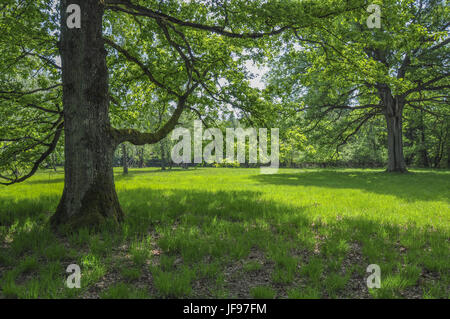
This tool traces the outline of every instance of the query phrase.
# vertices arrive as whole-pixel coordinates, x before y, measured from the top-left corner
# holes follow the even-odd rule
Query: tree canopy
[[[77,0],[40,0],[36,1],[6,0],[1,4],[0,25],[0,183],[8,185],[26,180],[52,159],[52,154],[60,154],[65,166],[65,189],[58,211],[58,222],[81,211],[100,218],[116,214],[117,220],[122,218],[115,193],[112,169],[116,147],[127,142],[136,145],[154,144],[163,141],[173,129],[186,119],[198,118],[223,128],[237,116],[240,123],[280,128],[282,161],[286,166],[301,162],[323,162],[331,159],[364,158],[373,162],[386,162],[388,171],[405,172],[413,157],[422,164],[438,166],[448,157],[449,105],[448,101],[449,77],[449,10],[444,1],[432,0],[343,1],[333,0],[276,0],[262,1],[224,0],[157,1],[153,0],[103,0],[96,2]],[[250,84],[252,76],[247,64],[269,65],[263,90]],[[378,5],[382,13],[379,27],[368,26],[368,5]],[[69,27],[70,5],[79,5],[81,14],[78,28]],[[161,143],[161,161],[166,152]],[[121,150],[126,161],[126,147]]]

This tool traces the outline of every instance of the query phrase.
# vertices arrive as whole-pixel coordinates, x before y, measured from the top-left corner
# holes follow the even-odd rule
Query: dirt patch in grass
[[[409,299],[422,299],[424,296],[424,288],[428,283],[430,287],[431,286],[436,286],[439,282],[443,280],[438,272],[430,271],[426,269],[422,269],[422,271],[415,285],[406,288],[399,292],[402,298]],[[447,293],[450,289],[447,286]]]
[[[152,258],[146,261],[145,265],[141,267],[136,267],[131,260],[128,253],[129,247],[128,243],[114,249],[111,258],[113,261],[108,267],[106,274],[95,283],[88,288],[80,297],[84,299],[96,299],[101,298],[101,295],[109,288],[114,285],[122,282],[131,284],[136,288],[146,290],[150,296],[156,296],[157,292],[153,284],[153,278],[149,267],[158,263],[157,258]],[[140,275],[138,278],[134,279],[126,278],[123,274],[121,270],[135,268],[139,269]]]
[[[247,258],[229,265],[224,269],[223,273],[225,277],[225,283],[224,288],[229,291],[231,298],[251,298],[250,293],[250,289],[257,286],[267,286],[271,285],[271,277],[274,267],[274,263],[266,259],[265,253],[255,248],[252,248]],[[244,265],[250,262],[257,263],[262,266],[258,269],[247,271],[244,270]]]
[[[339,294],[340,298],[351,298],[366,299],[371,298],[367,286],[367,276],[365,270],[368,264],[364,256],[363,257],[361,246],[357,243],[351,243],[349,251],[346,256],[342,263],[341,268],[341,274],[345,274],[349,271],[353,270],[349,279],[343,291]],[[363,269],[364,269],[364,274],[354,269],[355,265]]]

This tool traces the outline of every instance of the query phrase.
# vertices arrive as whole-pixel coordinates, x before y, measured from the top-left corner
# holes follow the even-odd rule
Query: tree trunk
[[[50,158],[52,163],[53,168],[56,173],[57,170],[57,166],[56,168],[57,162],[56,154],[54,153],[53,153]]]
[[[100,1],[70,0],[61,0],[61,29],[60,50],[62,65],[63,97],[65,140],[65,181],[63,194],[56,211],[51,220],[52,226],[66,225],[70,228],[75,228],[83,226],[93,227],[109,219],[119,222],[123,220],[123,213],[120,206],[115,189],[113,171],[113,156],[116,145],[112,136],[108,111],[109,106],[108,87],[108,72],[106,64],[106,54],[102,37],[102,26],[103,6]],[[69,4],[78,4],[81,9],[81,29],[69,29],[66,24],[67,16],[66,9]]]
[[[444,152],[444,144],[446,141],[446,137],[441,129],[439,133],[437,148],[435,157],[434,158],[434,168],[438,168],[440,167],[440,163]]]
[[[450,143],[448,143],[447,146],[447,169],[450,169]]]
[[[426,146],[425,127],[423,116],[423,112],[421,109],[420,114],[420,124],[419,128],[420,132],[420,150],[419,152],[420,156],[421,166],[425,167],[429,167],[429,161],[428,154]]]
[[[445,140],[447,155],[447,168],[450,169],[450,144],[448,140],[449,126],[449,122],[446,122],[446,133]]]
[[[388,141],[388,159],[387,172],[407,172],[406,165],[403,153],[402,130],[402,122],[403,110],[405,102],[403,98],[398,96],[393,96],[389,87],[384,84],[378,84],[378,93],[384,107],[383,109],[387,125]]]
[[[161,141],[160,140],[160,145],[161,157],[161,169],[164,170],[166,169],[166,165],[165,152],[164,144],[163,143],[165,142]]]
[[[393,98],[389,91],[389,96],[385,98],[385,116],[387,124],[388,138],[388,163],[387,172],[407,172],[406,165],[404,158],[403,152],[402,131],[402,122],[403,102],[398,98]]]
[[[128,160],[126,144],[124,143],[122,143],[122,160],[123,170],[123,174],[128,174]]]
[[[168,154],[167,158],[168,156],[168,162],[169,170],[171,170],[173,166],[174,163],[173,162],[170,155]]]
[[[139,151],[139,165],[138,163],[139,168],[143,168],[144,166],[144,146],[142,146]]]

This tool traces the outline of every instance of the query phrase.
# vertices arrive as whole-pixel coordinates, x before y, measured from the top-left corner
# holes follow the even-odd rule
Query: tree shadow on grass
[[[310,186],[326,188],[347,189],[360,189],[369,192],[385,195],[392,195],[410,202],[419,201],[441,201],[448,202],[450,198],[450,174],[446,172],[426,172],[422,171],[405,174],[399,174],[376,171],[337,171],[327,170],[313,171],[303,170],[294,174],[290,173],[286,173],[267,175],[255,175],[250,177],[264,184],[268,184],[292,186]]]
[[[60,199],[61,195],[48,195],[44,196],[41,196],[37,198],[23,199],[18,200],[12,196],[2,197],[0,199],[0,226],[6,226],[8,227],[16,223],[19,227],[23,225],[28,221],[37,222],[41,224],[45,224],[45,222],[53,213]]]
[[[325,220],[317,220],[306,207],[291,205],[264,198],[264,193],[259,191],[203,191],[195,190],[139,188],[119,191],[118,196],[125,213],[129,231],[138,237],[152,231],[157,232],[158,244],[164,254],[180,256],[184,263],[204,263],[206,258],[209,262],[226,259],[229,263],[226,269],[226,288],[239,298],[248,298],[250,289],[259,285],[269,285],[275,288],[278,296],[286,296],[287,290],[298,285],[298,281],[282,284],[272,282],[274,272],[289,277],[289,271],[284,263],[295,257],[303,269],[313,260],[320,260],[319,279],[315,281],[300,271],[295,277],[310,285],[317,285],[323,296],[331,296],[368,298],[365,269],[370,264],[380,264],[384,278],[390,277],[402,284],[383,290],[380,296],[389,298],[406,293],[415,298],[422,297],[422,289],[423,280],[441,280],[447,265],[446,253],[448,232],[444,230],[432,230],[414,225],[393,225],[389,219],[385,221],[373,220],[364,216],[345,217],[339,220],[331,217]],[[264,268],[256,274],[250,274],[242,271],[242,265],[254,260],[255,251],[259,252]],[[328,276],[338,273],[342,276],[342,271],[353,276],[342,291],[337,292]],[[411,278],[410,270],[419,265],[417,277],[404,286],[400,286]],[[358,267],[362,272],[352,274],[353,267]],[[416,279],[422,281],[420,285],[415,283]]]
[[[298,258],[303,267],[316,257],[323,260],[323,271],[325,276],[339,271],[334,266],[337,260],[343,261],[341,266],[348,271],[354,266],[358,266],[365,271],[367,265],[374,263],[380,265],[386,277],[391,276],[400,282],[411,279],[409,271],[418,265],[427,271],[417,274],[417,278],[423,275],[423,280],[441,280],[444,272],[448,267],[448,230],[437,225],[432,228],[413,225],[394,225],[388,217],[385,221],[373,220],[362,215],[336,219],[332,217],[325,220],[317,220],[306,207],[291,205],[264,198],[264,193],[257,191],[204,191],[194,190],[138,188],[119,192],[119,198],[126,215],[126,222],[135,233],[144,234],[151,230],[159,232],[159,244],[165,252],[182,255],[184,261],[200,262],[206,257],[221,258],[228,256],[245,263],[251,251],[255,248],[262,252],[266,259],[275,262],[275,268],[282,273],[286,271],[282,261],[279,265],[276,256],[284,255]],[[415,298],[422,295],[422,288],[412,281],[404,287],[392,287],[398,291],[408,291]],[[365,274],[359,273],[349,285],[349,289],[364,290],[366,298]],[[248,290],[249,286],[256,285],[240,279],[249,274],[242,273],[236,278],[227,278],[237,286]],[[267,278],[253,278],[263,284]],[[411,269],[406,270],[401,267],[411,265]],[[242,292],[239,297],[250,297]],[[391,297],[389,290],[384,297]],[[321,289],[327,290],[326,284]]]
[[[422,229],[413,225],[406,229],[400,226],[380,223],[360,216],[327,221],[323,223],[314,219],[305,207],[293,206],[264,198],[264,193],[256,191],[219,191],[215,192],[194,190],[138,188],[118,191],[119,199],[126,216],[125,221],[119,231],[110,234],[124,240],[132,240],[153,234],[152,241],[156,241],[163,254],[182,257],[183,265],[203,264],[205,260],[223,262],[224,258],[234,265],[240,265],[247,260],[253,248],[262,251],[263,258],[270,259],[279,273],[287,272],[282,257],[278,263],[277,255],[297,258],[305,267],[313,257],[323,259],[323,280],[330,273],[337,272],[333,265],[335,260],[343,260],[343,267],[349,269],[357,263],[364,269],[370,263],[380,263],[383,273],[398,273],[400,269],[383,268],[386,263],[416,263],[437,273],[438,278],[445,261],[443,252],[446,246],[446,234]],[[20,221],[17,230],[4,254],[12,248],[14,260],[19,260],[24,253],[44,254],[48,243],[57,240],[45,229],[40,227],[42,215],[57,203],[58,196],[32,200],[19,200],[7,223],[2,226],[10,227],[16,221]],[[226,280],[229,289],[240,289],[235,294],[240,297],[247,297],[251,287],[261,284],[270,284],[271,277],[254,275],[250,281],[245,279],[246,274],[234,267]],[[95,249],[99,245],[98,238],[94,236],[86,244],[91,254],[96,254]],[[273,284],[281,295],[296,282],[283,285]],[[32,233],[23,222],[25,217],[37,223]],[[326,282],[318,279],[317,283],[323,293],[328,293]],[[359,275],[357,281],[364,290],[364,275]],[[351,246],[347,252],[343,240]],[[295,276],[310,278],[302,273]],[[110,254],[118,247],[111,247]],[[120,240],[114,245],[123,245]],[[435,242],[435,247],[428,249]],[[355,247],[352,242],[358,243]]]
[[[122,173],[124,172],[115,170],[114,175],[115,182],[116,181],[127,180],[132,179],[140,175],[153,174],[157,173],[162,174],[170,173],[179,174],[177,173],[191,172],[197,169],[197,168],[186,169],[180,168],[173,168],[171,169],[162,170],[160,169],[129,169],[128,174],[124,174]]]
[[[116,166],[114,173],[115,180],[119,181],[125,179],[131,179],[137,176],[142,174],[167,173],[175,173],[190,172],[196,168],[185,169],[181,168],[175,168],[163,170],[159,169],[153,169],[149,168],[145,169],[138,169],[130,168],[128,174],[123,174]],[[41,174],[32,178],[25,183],[28,184],[35,185],[38,184],[55,184],[64,182],[64,171],[59,171],[55,172],[51,171],[50,173],[41,172]],[[55,178],[56,175],[59,178]]]
[[[58,178],[47,178],[41,177],[43,178],[35,178],[26,182],[26,184],[36,185],[39,184],[54,184],[63,183],[64,181],[64,177]]]

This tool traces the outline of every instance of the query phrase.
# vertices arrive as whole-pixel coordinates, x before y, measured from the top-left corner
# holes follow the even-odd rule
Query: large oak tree
[[[283,103],[302,116],[306,121],[303,132],[315,131],[335,145],[337,150],[359,131],[361,127],[377,116],[384,117],[386,125],[388,158],[387,172],[406,172],[406,165],[403,152],[403,116],[405,108],[418,109],[447,121],[450,115],[448,111],[448,94],[450,86],[449,57],[450,39],[448,35],[450,11],[445,1],[437,0],[402,1],[389,0],[374,2],[379,4],[381,9],[381,28],[369,28],[366,24],[368,15],[360,12],[350,12],[326,26],[321,26],[309,32],[296,33],[287,46],[286,50],[275,63],[271,77],[272,93],[278,91]]]
[[[246,55],[258,55],[251,50],[264,47],[264,40],[287,31],[298,30],[334,16],[339,12],[361,8],[359,1],[352,1],[352,5],[335,0],[313,1],[162,1],[98,0],[22,1],[9,0],[3,5],[4,13],[1,25],[6,36],[2,44],[2,54],[9,58],[0,64],[5,73],[2,79],[3,88],[0,93],[3,104],[3,113],[1,145],[1,176],[5,184],[20,182],[33,175],[64,136],[65,175],[63,196],[51,221],[53,225],[94,226],[110,219],[120,222],[124,217],[116,194],[112,165],[114,151],[119,144],[127,142],[139,145],[156,143],[166,136],[177,124],[182,113],[186,110],[200,111],[193,107],[210,103],[229,103],[242,108],[251,108],[250,90],[245,79],[242,65]],[[110,114],[112,104],[119,109],[141,99],[144,93],[148,93],[146,106],[166,104],[167,121],[152,132],[144,132],[134,129],[117,128],[111,125]],[[80,28],[70,28],[66,21],[73,18],[73,7],[68,11],[68,5],[78,5],[81,13]],[[29,122],[22,130],[18,124],[24,120]],[[228,80],[226,86],[218,80],[224,78]],[[142,91],[143,86],[151,89]]]

